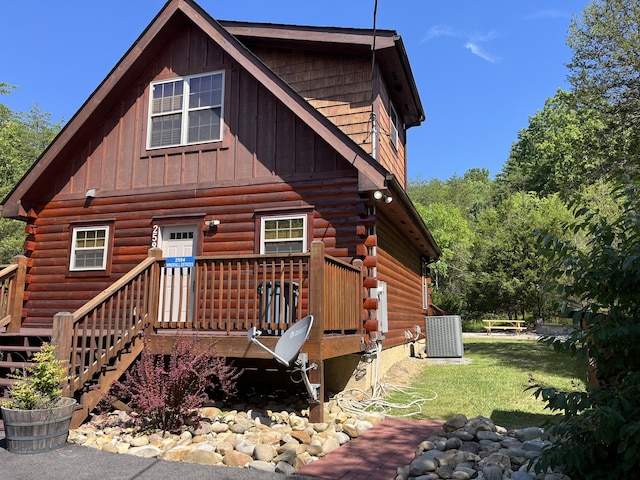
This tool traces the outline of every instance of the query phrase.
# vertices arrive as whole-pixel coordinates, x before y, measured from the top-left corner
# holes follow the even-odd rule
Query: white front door
[[[160,292],[160,308],[161,322],[184,322],[191,318],[193,310],[193,295],[195,279],[191,268],[163,268]],[[189,257],[194,255],[197,235],[197,225],[175,225],[162,227],[160,234],[160,245],[164,257]]]

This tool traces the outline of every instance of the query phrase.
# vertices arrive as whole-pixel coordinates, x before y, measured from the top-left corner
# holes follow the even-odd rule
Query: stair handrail
[[[58,346],[57,353],[59,359],[68,364],[70,379],[63,389],[66,396],[71,396],[94,380],[96,374],[113,364],[114,360],[138,338],[157,313],[157,301],[155,285],[159,279],[157,262],[161,255],[160,249],[150,249],[148,257],[122,277],[74,312],[60,312],[54,316],[52,338],[52,343]],[[137,282],[139,283],[136,290],[128,289]],[[100,348],[92,348],[101,342]]]
[[[6,327],[6,332],[19,332],[21,324],[27,265],[27,257],[23,255],[18,255],[13,258],[13,263],[0,270],[0,328]]]

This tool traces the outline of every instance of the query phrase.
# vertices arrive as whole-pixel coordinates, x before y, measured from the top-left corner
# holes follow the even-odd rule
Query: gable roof
[[[150,24],[35,163],[3,201],[2,216],[26,219],[30,206],[21,204],[24,198],[52,166],[58,161],[63,161],[63,153],[72,147],[75,139],[83,136],[83,128],[91,118],[105,114],[111,106],[110,100],[123,94],[129,84],[128,79],[132,78],[147,67],[147,52],[152,51],[154,45],[165,43],[177,27],[189,22],[194,23],[240,65],[305,123],[326,141],[337,152],[351,163],[359,172],[361,190],[384,188],[386,170],[328,119],[314,108],[205,11],[192,0],[169,0]]]
[[[131,83],[148,65],[149,55],[170,39],[174,31],[190,22],[194,24],[213,40],[231,57],[323,139],[339,154],[355,167],[359,174],[359,185],[361,192],[388,188],[389,172],[374,159],[260,60],[229,31],[214,19],[193,0],[169,0],[112,70],[2,202],[2,216],[26,220],[33,205],[29,204],[29,198],[39,198],[40,192],[46,189],[49,175],[60,163],[65,161],[65,153],[71,151],[87,135],[91,120],[102,117],[107,114],[114,100],[125,94]],[[432,240],[427,228],[421,221],[419,227],[423,232],[426,238]],[[409,201],[402,209],[415,210]],[[393,43],[395,49],[399,48],[395,33]],[[360,45],[364,35],[360,32]],[[434,241],[432,248],[438,251]],[[398,58],[406,60],[401,53]],[[334,35],[333,41],[340,39]]]

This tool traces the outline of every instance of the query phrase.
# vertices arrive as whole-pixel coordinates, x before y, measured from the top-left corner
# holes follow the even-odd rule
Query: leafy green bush
[[[551,273],[561,281],[561,292],[566,299],[579,307],[573,315],[575,332],[567,339],[545,339],[557,349],[584,356],[589,362],[590,385],[585,392],[562,392],[549,387],[537,386],[534,394],[547,402],[548,408],[562,414],[562,421],[555,431],[559,439],[543,456],[536,466],[537,471],[562,466],[572,478],[590,479],[633,478],[640,468],[640,294],[640,183],[629,182],[613,188],[613,196],[619,201],[620,209],[616,215],[601,215],[596,204],[584,206],[584,199],[576,200],[575,221],[568,226],[572,231],[585,233],[586,246],[582,247],[550,238],[545,239],[546,255],[555,258],[555,266]]]
[[[46,409],[55,406],[62,393],[61,384],[69,378],[67,369],[62,365],[62,361],[58,360],[55,355],[56,346],[44,343],[39,351],[33,354],[33,364],[19,375],[12,375],[17,381],[9,388],[10,400],[3,402],[3,406],[9,408],[23,410]]]

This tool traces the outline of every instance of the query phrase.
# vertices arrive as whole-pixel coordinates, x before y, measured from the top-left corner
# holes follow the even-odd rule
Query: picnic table
[[[516,334],[522,333],[525,329],[525,321],[521,320],[499,320],[494,319],[490,320],[483,320],[484,327],[488,335],[497,330],[514,330]]]

